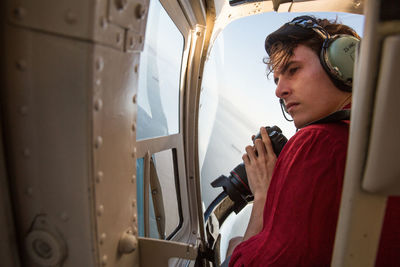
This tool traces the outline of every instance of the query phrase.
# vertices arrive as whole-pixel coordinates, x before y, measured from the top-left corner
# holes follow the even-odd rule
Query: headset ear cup
[[[353,73],[356,51],[356,49],[360,41],[360,40],[353,36],[349,35],[336,35],[326,40],[322,48],[320,58],[323,66],[332,78],[351,90],[352,83],[353,77]]]

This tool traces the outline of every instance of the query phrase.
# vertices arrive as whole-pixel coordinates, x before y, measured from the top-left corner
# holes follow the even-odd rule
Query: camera
[[[236,214],[245,207],[247,203],[253,200],[254,198],[249,187],[248,180],[246,172],[244,163],[241,163],[234,168],[230,173],[229,177],[222,175],[215,179],[211,184],[214,188],[219,187],[223,187],[224,191],[230,198],[234,203],[233,209]],[[266,129],[271,141],[274,152],[278,156],[288,140],[282,133],[281,129],[277,126],[268,127],[267,125]],[[261,138],[261,133],[258,133],[254,139]]]

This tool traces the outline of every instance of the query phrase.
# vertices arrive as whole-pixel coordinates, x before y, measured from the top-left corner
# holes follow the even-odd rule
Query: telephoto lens
[[[234,168],[230,173],[229,177],[222,175],[213,181],[211,184],[214,188],[219,187],[223,187],[224,191],[230,198],[234,203],[234,210],[236,214],[246,206],[248,202],[252,201],[254,198],[252,194],[248,184],[248,180],[245,168],[245,164],[241,163]],[[282,133],[281,129],[277,126],[268,127],[267,125],[266,129],[271,141],[274,152],[278,156],[288,140]],[[259,133],[255,136],[254,140],[260,138],[261,138],[261,133]]]

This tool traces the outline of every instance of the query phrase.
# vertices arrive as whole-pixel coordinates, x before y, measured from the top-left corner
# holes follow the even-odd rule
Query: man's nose
[[[276,96],[281,99],[288,95],[289,95],[290,91],[290,87],[289,86],[283,79],[279,79],[275,92]]]

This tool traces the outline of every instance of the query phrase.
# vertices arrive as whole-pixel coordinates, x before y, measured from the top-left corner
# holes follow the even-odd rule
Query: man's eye
[[[300,68],[298,67],[294,67],[289,69],[289,73],[292,75],[296,73],[296,71]]]

